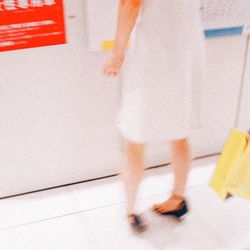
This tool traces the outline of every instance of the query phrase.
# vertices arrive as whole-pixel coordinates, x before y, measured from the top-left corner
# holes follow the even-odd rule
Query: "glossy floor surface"
[[[146,171],[144,180],[142,184],[138,198],[137,207],[138,211],[142,213],[148,225],[148,230],[140,234],[136,234],[131,231],[126,219],[125,208],[125,200],[121,177],[116,177],[43,191],[11,198],[0,200],[0,250],[109,250],[152,250],[157,249],[166,250],[250,250],[250,202],[233,197],[225,202],[221,201],[207,185],[216,164],[217,156],[194,161],[188,183],[188,187],[186,192],[188,201],[190,205],[190,213],[181,223],[171,218],[155,214],[152,210],[152,205],[167,198],[170,194],[173,181],[173,175],[170,166]]]

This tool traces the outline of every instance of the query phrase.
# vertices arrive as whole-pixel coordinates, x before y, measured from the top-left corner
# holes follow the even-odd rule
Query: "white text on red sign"
[[[9,11],[21,9],[26,9],[30,8],[39,7],[52,6],[56,4],[56,0],[0,0],[0,11]]]

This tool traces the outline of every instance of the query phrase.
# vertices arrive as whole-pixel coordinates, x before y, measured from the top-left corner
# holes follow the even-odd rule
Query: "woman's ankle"
[[[171,199],[179,201],[181,201],[185,200],[185,196],[182,194],[172,193],[171,197],[169,198]]]
[[[127,212],[127,216],[129,217],[135,215],[136,215],[136,211],[133,209],[128,209]]]

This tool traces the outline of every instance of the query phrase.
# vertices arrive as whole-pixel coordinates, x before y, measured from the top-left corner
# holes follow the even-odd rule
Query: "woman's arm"
[[[136,22],[142,3],[143,0],[120,0],[120,2],[118,12],[118,21],[114,48],[104,67],[104,73],[110,75],[114,76],[118,75],[119,72],[124,60],[125,52],[131,34]]]
[[[141,7],[142,1],[143,0],[120,0],[119,8],[118,13],[118,22],[115,40],[115,44],[114,51],[116,53],[124,53],[126,48],[129,41],[130,36],[134,27]]]

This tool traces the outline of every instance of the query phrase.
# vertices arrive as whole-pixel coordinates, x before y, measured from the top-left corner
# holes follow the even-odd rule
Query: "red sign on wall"
[[[54,45],[66,43],[64,21],[63,0],[0,0],[0,52],[4,51],[13,50],[36,47]]]

